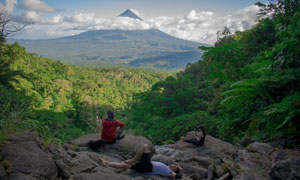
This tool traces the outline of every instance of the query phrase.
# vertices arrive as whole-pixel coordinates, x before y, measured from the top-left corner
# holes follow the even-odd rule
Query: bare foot
[[[100,157],[99,156],[100,163],[104,166],[108,165],[108,162],[103,159]]]
[[[131,165],[135,165],[135,161],[133,159],[130,159],[123,161],[127,164]]]

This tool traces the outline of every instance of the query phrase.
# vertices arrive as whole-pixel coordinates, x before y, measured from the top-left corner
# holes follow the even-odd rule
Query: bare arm
[[[176,178],[176,173],[175,172],[171,172],[171,176],[170,177],[175,180]]]
[[[119,127],[120,131],[123,132],[125,125],[121,126],[123,127]]]

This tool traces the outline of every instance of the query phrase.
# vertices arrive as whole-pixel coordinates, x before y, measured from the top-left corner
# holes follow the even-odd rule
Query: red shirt
[[[109,121],[104,119],[103,121],[102,119],[102,126],[101,139],[107,142],[113,142],[115,140],[116,136],[116,131],[117,127],[123,127],[124,125],[124,123],[123,122],[119,122],[118,120]]]

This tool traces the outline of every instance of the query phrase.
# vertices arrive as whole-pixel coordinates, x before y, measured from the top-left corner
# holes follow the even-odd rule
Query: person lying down
[[[181,172],[182,168],[178,165],[175,164],[168,166],[166,164],[156,161],[151,161],[151,156],[150,149],[149,145],[145,144],[140,147],[140,148],[136,154],[132,159],[126,160],[123,162],[111,162],[107,161],[100,157],[99,156],[100,163],[104,166],[109,166],[114,168],[123,169],[131,169],[136,171],[140,173],[144,173],[148,175],[160,175],[165,177],[169,177],[173,179],[180,179],[182,178],[182,174]]]

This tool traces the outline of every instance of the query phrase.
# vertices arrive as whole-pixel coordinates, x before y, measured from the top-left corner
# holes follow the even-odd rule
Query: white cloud
[[[190,11],[186,17],[186,19],[191,20],[199,20],[209,18],[209,17],[214,15],[214,13],[212,12],[205,12],[205,11],[197,13],[195,10],[191,10],[193,11]]]
[[[45,19],[42,20],[43,25],[44,24],[59,24],[63,22],[63,16],[61,15],[56,15],[51,18]]]
[[[48,25],[47,29],[43,29],[48,36],[54,37],[71,35],[89,30],[100,29],[121,29],[125,30],[144,29],[156,28],[164,32],[179,38],[212,44],[216,41],[217,36],[216,33],[226,27],[227,27],[233,32],[238,30],[241,31],[248,29],[255,25],[256,15],[258,8],[257,6],[250,6],[231,15],[220,15],[216,13],[203,11],[198,13],[196,10],[189,11],[185,16],[170,17],[162,16],[142,21],[126,17],[107,18],[97,17],[94,13],[88,12],[77,12],[67,15],[56,15],[50,18],[42,18],[41,13],[35,13],[28,11],[26,17],[30,17],[36,20],[40,24]],[[41,27],[39,24],[36,28]],[[54,24],[51,26],[48,24]],[[140,13],[134,12],[138,14]]]
[[[40,0],[23,0],[19,6],[17,6],[25,11],[22,14],[18,15],[15,17],[15,21],[19,22],[20,23],[24,23],[29,21],[29,22],[41,24],[56,24],[60,22],[62,22],[59,18],[62,16],[60,15],[55,15],[54,17],[50,18],[44,18],[44,17],[47,13],[51,13],[57,11],[57,9],[53,7],[48,6],[46,3]]]
[[[12,13],[12,12],[14,9],[15,4],[16,6],[17,0],[6,0],[5,3],[5,5],[3,5],[0,1],[0,8],[1,12],[3,10],[7,12],[8,14]]]
[[[250,28],[255,25],[256,15],[259,9],[258,7],[253,5],[239,11],[232,15],[222,16],[212,12],[198,12],[194,10],[190,11],[186,16],[180,16],[172,18],[166,17],[159,17],[151,19],[146,22],[150,23],[154,28],[157,28],[169,34],[179,38],[201,42],[213,44],[216,40],[217,36],[216,35],[217,32],[227,26],[232,32],[238,31],[243,31]]]
[[[94,13],[76,12],[74,14],[65,18],[65,21],[73,23],[77,23],[82,24],[91,23],[95,21],[95,15]]]
[[[34,11],[28,11],[22,15],[24,18],[24,20],[29,20],[33,22],[41,22],[42,17],[41,16],[40,14]]]
[[[56,8],[48,6],[46,3],[40,0],[23,0],[21,4],[20,3],[20,8],[21,8],[28,11],[47,12],[52,12],[56,11]]]

